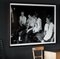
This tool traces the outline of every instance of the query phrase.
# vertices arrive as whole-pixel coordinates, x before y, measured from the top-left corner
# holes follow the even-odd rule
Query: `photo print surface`
[[[29,4],[15,3],[10,3],[10,46],[14,46],[29,45],[43,44],[47,44],[56,43],[56,5],[52,5],[42,4]]]

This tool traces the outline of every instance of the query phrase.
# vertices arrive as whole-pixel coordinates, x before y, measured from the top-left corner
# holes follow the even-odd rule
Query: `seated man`
[[[27,30],[28,38],[30,37],[34,37],[29,39],[33,41],[33,39],[37,32],[38,33],[41,29],[42,31],[41,20],[40,18],[37,18],[37,16],[34,16],[35,22],[34,26],[31,28]]]
[[[24,42],[28,41],[27,40],[27,38],[24,38],[28,36],[26,35],[29,30],[27,29],[33,28],[35,23],[35,18],[34,20],[30,14],[28,16],[27,23],[26,21],[27,25],[26,23],[27,27],[25,30],[24,29],[21,35],[22,39],[24,39]]]
[[[36,21],[31,15],[28,15],[27,26],[27,30],[30,28],[34,27],[34,25]]]
[[[32,31],[32,27],[33,28],[36,21],[29,13],[27,21],[27,29],[23,31],[25,32],[22,33],[22,36],[25,36],[24,40],[25,38],[25,42],[27,42],[28,38],[27,39],[28,35],[28,33],[31,29]]]
[[[51,21],[51,17],[49,16],[47,17],[46,18],[46,23],[44,27],[44,37],[43,38],[45,42],[50,42],[53,37],[54,33],[54,25]],[[42,42],[43,42],[43,41],[42,40]]]

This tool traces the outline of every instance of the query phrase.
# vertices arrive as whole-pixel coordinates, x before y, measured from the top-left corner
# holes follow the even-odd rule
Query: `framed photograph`
[[[51,44],[56,43],[56,5],[44,4],[29,4],[15,3],[10,3],[10,46],[17,46],[26,45],[30,45],[45,44]]]

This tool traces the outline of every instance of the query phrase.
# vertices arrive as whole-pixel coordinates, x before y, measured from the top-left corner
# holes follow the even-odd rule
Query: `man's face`
[[[35,18],[35,15],[33,15],[33,18]]]
[[[28,14],[28,18],[31,18],[30,14],[29,16]]]
[[[37,19],[37,18],[34,14],[33,17],[36,21]]]
[[[46,18],[46,23],[49,24],[50,22],[48,18]]]
[[[21,16],[24,16],[24,12],[21,12]]]

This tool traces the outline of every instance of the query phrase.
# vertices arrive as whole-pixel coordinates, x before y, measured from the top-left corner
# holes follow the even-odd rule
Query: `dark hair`
[[[31,14],[27,14],[30,15],[31,17]]]
[[[51,21],[52,19],[52,18],[49,14],[46,18],[50,19],[48,20]]]
[[[24,11],[21,11],[21,14],[23,12],[24,14]]]
[[[34,12],[33,16],[38,17],[38,13],[36,12]]]

